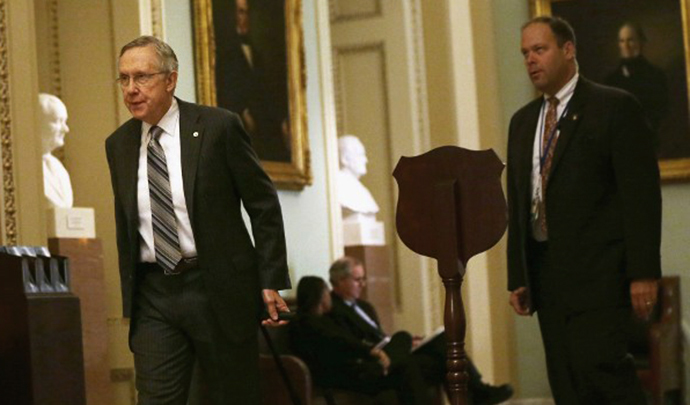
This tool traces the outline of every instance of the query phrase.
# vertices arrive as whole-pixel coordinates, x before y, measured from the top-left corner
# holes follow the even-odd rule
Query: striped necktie
[[[549,107],[545,119],[544,133],[542,135],[542,147],[543,165],[541,168],[541,198],[539,205],[538,225],[542,234],[547,237],[548,233],[546,217],[545,200],[546,192],[554,154],[558,140],[557,131],[558,120],[557,117],[557,108],[559,103],[559,99],[555,97],[548,98]]]
[[[182,257],[181,255],[175,215],[165,153],[159,141],[163,131],[159,126],[152,126],[149,132],[150,138],[147,149],[149,191],[150,195],[155,254],[157,263],[163,268],[166,274],[171,274]]]

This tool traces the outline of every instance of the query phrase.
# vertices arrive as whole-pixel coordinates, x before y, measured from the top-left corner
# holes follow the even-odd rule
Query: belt
[[[173,270],[163,269],[158,263],[142,262],[138,264],[138,269],[143,273],[154,272],[158,272],[162,271],[166,275],[172,276],[181,274],[188,271],[192,270],[198,267],[198,257],[193,257],[191,258],[182,258]]]

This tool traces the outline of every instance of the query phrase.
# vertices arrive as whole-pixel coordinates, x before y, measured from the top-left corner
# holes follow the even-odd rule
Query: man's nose
[[[139,88],[135,84],[133,79],[130,79],[128,83],[124,86],[122,88],[124,93],[129,94],[138,92]]]
[[[531,65],[531,64],[535,63],[535,61],[534,54],[530,52],[530,53],[527,54],[525,58],[525,62],[527,65]]]

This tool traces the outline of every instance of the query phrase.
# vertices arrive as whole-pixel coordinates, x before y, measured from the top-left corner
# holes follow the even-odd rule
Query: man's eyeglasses
[[[150,84],[153,77],[160,74],[165,74],[169,72],[156,72],[154,73],[146,73],[136,74],[132,76],[126,75],[120,75],[115,81],[123,88],[129,87],[130,81],[132,81],[136,87],[144,87]]]

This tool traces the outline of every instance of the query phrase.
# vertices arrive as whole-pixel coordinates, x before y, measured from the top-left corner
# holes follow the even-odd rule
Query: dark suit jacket
[[[332,308],[328,315],[338,324],[360,340],[368,342],[375,345],[387,336],[381,328],[379,319],[375,309],[371,304],[363,300],[356,300],[357,305],[379,326],[375,328],[359,316],[352,307],[345,302],[341,297],[331,291],[332,303]]]
[[[370,353],[374,345],[368,342],[363,341],[348,330],[335,322],[328,316],[320,316],[309,314],[299,314],[295,320],[289,324],[291,349],[307,363],[317,384],[321,386],[346,388],[365,392],[370,391],[382,375],[383,370],[376,358],[372,357]]]
[[[593,83],[581,77],[578,82],[567,113],[560,125],[560,136],[557,144],[545,198],[549,239],[548,261],[553,280],[543,289],[550,288],[573,312],[629,303],[629,282],[634,279],[660,278],[661,203],[658,167],[654,152],[652,133],[645,121],[640,105],[629,93]],[[530,216],[532,155],[535,134],[542,101],[540,97],[519,110],[511,119],[508,146],[508,173],[507,182],[509,206],[508,256],[509,290],[524,286],[533,287],[528,260],[528,242],[531,237]]]
[[[197,249],[199,266],[205,273],[205,283],[213,307],[223,328],[230,337],[240,340],[256,333],[258,314],[261,308],[260,290],[264,288],[280,290],[290,287],[286,261],[286,249],[281,211],[276,192],[271,181],[263,171],[237,115],[225,110],[178,101],[180,113],[180,140],[184,193]],[[132,301],[136,285],[136,267],[140,257],[140,236],[138,232],[137,174],[142,121],[131,119],[115,131],[105,142],[113,190],[124,316],[129,318],[132,313]],[[241,215],[240,204],[242,202],[251,219],[252,229],[256,248],[253,246]]]

